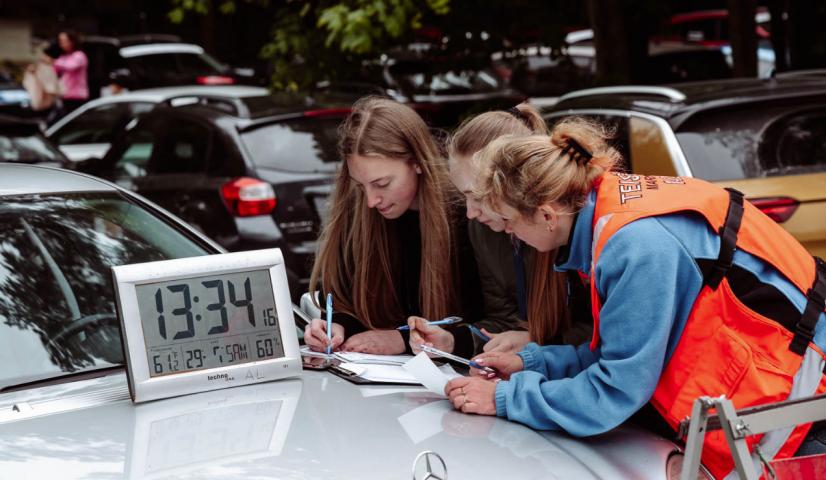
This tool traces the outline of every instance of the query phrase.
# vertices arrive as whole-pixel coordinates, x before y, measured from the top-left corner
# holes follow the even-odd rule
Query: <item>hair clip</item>
[[[509,113],[517,119],[527,124],[528,120],[527,116],[521,111],[517,108],[516,107],[512,107],[505,110],[508,114]]]
[[[562,148],[560,155],[569,155],[571,159],[580,165],[584,165],[593,158],[593,154],[586,149],[575,140],[571,138],[565,139],[566,146]]]

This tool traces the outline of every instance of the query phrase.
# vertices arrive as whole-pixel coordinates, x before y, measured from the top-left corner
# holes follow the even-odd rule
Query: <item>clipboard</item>
[[[399,382],[391,381],[380,381],[363,378],[356,373],[339,366],[342,361],[335,359],[321,359],[321,357],[302,356],[302,368],[308,370],[325,370],[356,385],[387,385],[421,387],[420,383]]]
[[[358,385],[394,385],[399,386],[422,387],[420,383],[393,382],[387,381],[376,381],[363,378],[355,373],[340,367],[336,364],[332,364],[326,369],[331,373],[352,383]]]

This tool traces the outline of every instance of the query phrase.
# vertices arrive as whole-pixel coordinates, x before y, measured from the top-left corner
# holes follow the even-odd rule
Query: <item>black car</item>
[[[211,100],[179,107],[161,106],[146,115],[114,143],[104,159],[81,162],[77,169],[100,176],[139,193],[177,215],[231,251],[280,247],[284,255],[292,291],[296,299],[307,289],[312,258],[332,181],[338,165],[336,145],[338,125],[349,110],[345,108],[311,109],[301,102],[284,105],[274,98],[240,109],[235,102]]]
[[[40,164],[44,164],[52,166],[64,167],[70,163],[66,156],[44,136],[38,123],[34,121],[6,115],[0,115],[0,161],[5,162]]]
[[[356,76],[346,81],[319,84],[317,89],[328,97],[350,102],[367,94],[383,95],[411,106],[433,127],[454,128],[465,118],[486,111],[511,107],[525,100],[524,94],[509,87],[487,57],[460,56],[426,48],[421,51],[390,52],[389,56],[364,63]]]
[[[88,79],[91,98],[98,98],[102,88],[114,83],[130,90],[182,85],[212,85],[257,84],[262,83],[255,76],[255,72],[247,68],[233,68],[220,62],[205,52],[203,48],[194,44],[176,42],[177,36],[141,35],[117,38],[94,36],[85,38],[82,48],[89,60]]]

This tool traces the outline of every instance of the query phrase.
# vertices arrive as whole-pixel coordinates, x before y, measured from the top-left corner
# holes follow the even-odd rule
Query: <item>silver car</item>
[[[111,265],[220,253],[219,247],[152,203],[101,180],[71,172],[41,167],[0,164],[0,331],[0,479],[158,479],[162,478],[245,479],[376,479],[443,478],[466,479],[664,479],[679,472],[682,455],[672,442],[628,425],[597,437],[577,439],[561,433],[541,432],[499,418],[467,415],[454,411],[448,401],[411,386],[357,385],[326,371],[304,371],[302,377],[136,404],[129,397],[110,270]]]
[[[195,103],[199,101],[223,101],[234,108],[242,110],[249,109],[244,102],[260,102],[270,96],[266,88],[244,86],[180,86],[138,90],[100,98],[87,102],[58,121],[47,129],[46,134],[71,161],[77,162],[93,158],[102,159],[115,139],[133,124],[134,120],[162,103],[167,103],[173,106]]]

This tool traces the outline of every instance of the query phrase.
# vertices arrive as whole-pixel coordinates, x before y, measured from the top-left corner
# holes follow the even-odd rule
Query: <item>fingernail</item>
[[[484,365],[485,363],[485,359],[477,359],[479,360],[475,360],[475,364],[476,363],[480,365]]]

